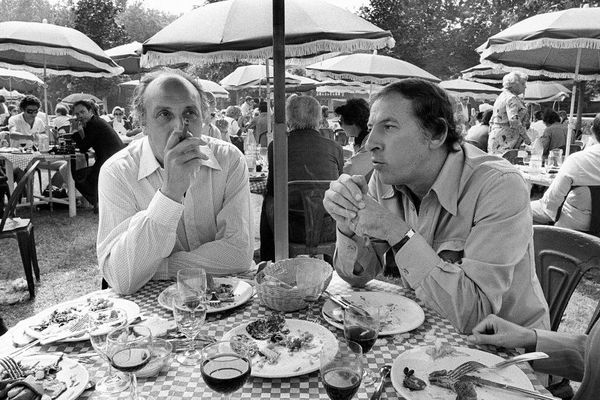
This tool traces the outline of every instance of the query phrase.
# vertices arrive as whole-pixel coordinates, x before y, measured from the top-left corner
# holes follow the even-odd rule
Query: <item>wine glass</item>
[[[180,332],[184,334],[188,340],[188,349],[183,353],[177,356],[176,360],[183,365],[190,366],[194,366],[198,364],[201,358],[201,353],[195,348],[195,338],[199,333],[204,323],[206,315],[207,308],[203,297],[193,296],[184,297],[176,296],[173,299],[172,308],[175,321]]]
[[[354,396],[361,384],[363,373],[362,347],[358,343],[343,340],[339,342],[337,347],[323,347],[320,356],[320,373],[323,384],[330,399],[335,400],[349,400]]]
[[[240,389],[245,383],[249,377],[251,372],[251,358],[245,346],[241,343],[237,343],[233,346],[231,341],[221,341],[205,346],[201,351],[202,358],[201,367],[201,372],[204,382],[214,391],[221,394],[224,399],[230,399],[232,393]]]
[[[207,287],[207,278],[204,269],[200,268],[190,268],[186,269],[182,269],[177,272],[177,291],[180,297],[184,298],[191,297],[198,297],[202,298],[205,296]]]
[[[152,338],[151,331],[147,327],[127,325],[113,330],[108,334],[107,341],[107,354],[113,367],[129,375],[132,400],[154,400],[150,397],[139,397],[137,391],[137,380],[134,373],[142,368],[149,363],[152,357]]]
[[[100,380],[96,382],[95,390],[101,393],[113,394],[122,392],[129,387],[129,380],[122,373],[114,373],[107,351],[107,338],[109,333],[116,327],[121,327],[126,324],[126,319],[123,319],[109,326],[105,325],[101,326],[89,326],[87,332],[89,336],[92,346],[98,355],[108,363],[108,374]],[[118,315],[126,315],[125,311],[120,309],[114,310],[120,314]]]
[[[319,285],[315,286],[311,287],[305,289],[303,297],[303,300],[308,303],[306,319],[308,321],[318,323],[319,319],[318,315],[315,315],[314,310],[314,305],[318,300],[320,296],[323,288]]]
[[[380,330],[380,312],[378,307],[366,307],[358,309],[353,307],[349,307],[344,310],[344,335],[346,339],[358,343],[362,348],[362,353],[367,354],[375,343]],[[365,384],[370,385],[375,382],[375,378],[371,370],[365,367],[364,380]]]

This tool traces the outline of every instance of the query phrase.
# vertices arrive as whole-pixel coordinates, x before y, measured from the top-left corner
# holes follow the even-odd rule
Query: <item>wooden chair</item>
[[[27,185],[29,184],[30,178],[38,166],[39,161],[34,161],[29,167],[10,197],[8,204],[4,211],[2,219],[0,223],[0,239],[11,238],[16,238],[19,248],[29,290],[30,298],[35,298],[35,288],[33,276],[39,281],[40,275],[37,257],[34,235],[34,227],[29,219],[18,219],[14,218],[15,209]]]
[[[335,221],[326,212],[323,205],[324,192],[328,189],[331,181],[327,180],[299,180],[288,182],[288,196],[290,200],[289,218],[290,222],[290,231],[289,256],[293,258],[301,254],[306,254],[313,256],[322,254],[330,258],[327,261],[331,263],[335,249],[336,240],[335,235]],[[304,238],[301,232],[291,231],[294,221],[298,222],[304,220]],[[302,209],[294,209],[292,205],[294,200],[298,200],[299,197],[301,199]]]
[[[536,272],[549,306],[551,329],[556,332],[571,295],[582,278],[591,268],[600,268],[600,238],[580,232],[568,229],[551,226],[539,225],[534,225],[534,240]]]

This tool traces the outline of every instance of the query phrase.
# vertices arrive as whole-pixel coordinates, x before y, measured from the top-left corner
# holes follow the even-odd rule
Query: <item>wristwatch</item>
[[[392,251],[393,251],[395,255],[412,237],[415,233],[415,232],[412,228],[408,230],[408,231],[400,241],[395,244],[391,246]]]

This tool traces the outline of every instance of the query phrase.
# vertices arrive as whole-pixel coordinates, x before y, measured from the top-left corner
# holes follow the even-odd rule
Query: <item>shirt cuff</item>
[[[395,255],[395,261],[402,275],[413,289],[419,285],[422,280],[442,261],[437,254],[420,234],[415,233]]]
[[[148,217],[157,223],[164,226],[170,230],[174,231],[176,230],[180,219],[184,209],[184,205],[172,200],[163,194],[158,190],[151,201],[148,207]]]

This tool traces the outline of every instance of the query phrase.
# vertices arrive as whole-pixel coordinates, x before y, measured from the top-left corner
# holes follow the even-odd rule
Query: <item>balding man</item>
[[[134,114],[139,120],[146,137],[133,142],[106,162],[101,171],[99,184],[100,212],[97,246],[99,265],[103,278],[119,293],[134,293],[151,279],[167,279],[175,276],[180,268],[200,267],[212,274],[226,274],[242,272],[248,269],[252,261],[253,245],[252,218],[247,166],[241,152],[229,143],[200,135],[203,121],[207,111],[206,94],[189,76],[174,70],[163,70],[144,76],[136,90],[133,102]]]

